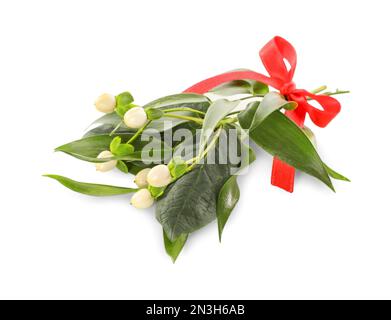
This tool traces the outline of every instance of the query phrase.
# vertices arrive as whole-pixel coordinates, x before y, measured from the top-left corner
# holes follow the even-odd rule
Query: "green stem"
[[[327,89],[327,86],[323,85],[324,86],[321,86],[311,91],[313,94],[316,94],[321,92]]]
[[[334,95],[345,94],[350,93],[350,91],[346,90],[338,90],[334,92],[327,92],[322,94],[330,96]]]
[[[334,92],[328,92],[322,93],[322,95],[331,96],[335,95],[344,94],[350,93],[350,91],[344,90],[346,91],[342,90],[337,90]],[[307,98],[307,100],[312,100],[312,98]]]
[[[234,115],[239,113],[243,111],[241,110],[237,111],[234,111],[226,115],[229,116]]]
[[[200,155],[195,158],[188,160],[186,163],[191,160],[195,160],[193,164],[192,165],[188,167],[187,171],[189,171],[207,155],[207,154],[216,143],[222,131],[222,127],[218,127],[220,128],[215,132],[215,134],[213,138],[205,149]]]
[[[112,136],[120,127],[122,125],[122,121],[120,122],[119,122],[117,126],[110,132],[109,136]]]
[[[163,110],[161,110],[165,113],[175,112],[182,111],[187,111],[203,115],[205,115],[205,112],[204,112],[194,109],[186,107],[183,107],[179,108],[171,108]]]
[[[220,121],[218,125],[222,125],[232,123],[234,123],[238,121],[238,118],[237,117],[233,117],[231,118],[224,118],[224,119]]]
[[[169,118],[175,118],[187,120],[197,122],[195,123],[202,124],[203,122],[203,120],[202,119],[189,116],[181,115],[166,114],[165,116]]]
[[[218,139],[222,131],[222,127],[219,127],[210,143],[208,145],[200,156],[198,161],[200,161],[203,157],[207,156],[206,155],[211,149],[214,146]]]
[[[324,95],[331,96],[335,95],[344,94],[350,93],[350,91],[344,90],[337,90],[334,92],[329,92],[321,93]],[[259,95],[254,95],[239,99],[240,100],[245,100],[253,98],[262,97],[266,96],[262,94],[257,94]],[[326,86],[322,86],[312,91],[312,93],[316,94],[319,93],[327,88]],[[312,100],[311,98],[307,98],[307,100]]]
[[[243,100],[241,101],[253,98],[261,97],[265,97],[265,94],[256,94],[258,95],[254,95],[246,97],[245,97],[238,100]]]
[[[198,157],[195,157],[190,159],[185,162],[186,164],[190,164],[194,162],[197,158]]]
[[[138,131],[125,143],[130,144],[143,132],[143,131],[151,122],[151,120],[149,120],[145,125],[138,129]]]

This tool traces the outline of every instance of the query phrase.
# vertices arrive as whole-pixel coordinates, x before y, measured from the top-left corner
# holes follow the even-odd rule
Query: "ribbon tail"
[[[277,88],[280,86],[280,82],[274,79],[272,79],[266,76],[256,72],[249,70],[244,71],[233,71],[222,74],[209,78],[197,83],[184,91],[184,92],[189,93],[194,93],[203,94],[220,85],[227,82],[235,80],[254,80],[271,86]]]
[[[295,168],[289,165],[282,161],[278,157],[274,157],[273,162],[271,180],[271,184],[284,190],[291,193],[294,191]],[[300,108],[295,109],[297,110],[292,111],[288,111],[285,113],[288,118],[295,122],[298,126],[303,127],[305,118],[305,112]]]
[[[295,168],[289,165],[282,161],[277,157],[274,157],[273,162],[271,180],[271,184],[284,190],[291,193],[293,192],[294,188]]]

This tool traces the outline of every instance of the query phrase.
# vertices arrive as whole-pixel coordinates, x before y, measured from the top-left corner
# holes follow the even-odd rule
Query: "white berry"
[[[146,113],[142,107],[133,107],[126,112],[124,116],[124,122],[127,127],[135,129],[138,129],[144,126],[147,122],[148,121]]]
[[[100,96],[99,96],[95,102],[96,109],[101,112],[108,113],[109,113],[113,112],[116,106],[116,100],[114,96],[106,93],[105,93]]]
[[[142,209],[147,208],[152,206],[154,202],[154,199],[148,189],[141,189],[135,193],[131,199],[131,203],[134,207]]]
[[[167,166],[162,164],[156,166],[151,169],[147,176],[147,180],[148,184],[154,187],[163,187],[167,185],[171,182],[172,176],[171,178],[170,172]]]
[[[109,171],[116,167],[117,163],[117,160],[109,160],[111,161],[104,162],[100,162],[95,164],[96,168],[97,171],[104,172]],[[113,154],[109,151],[102,151],[97,157],[98,159],[109,158],[113,157]]]
[[[149,167],[138,172],[136,176],[134,181],[139,188],[144,188],[148,186],[147,177],[147,176],[151,169]]]

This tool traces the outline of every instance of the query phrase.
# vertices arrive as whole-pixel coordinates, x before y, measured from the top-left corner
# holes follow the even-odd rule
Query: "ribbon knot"
[[[301,89],[296,89],[295,83],[292,80],[296,69],[297,57],[294,47],[286,40],[281,37],[276,36],[271,40],[260,50],[259,55],[265,68],[270,76],[264,75],[250,70],[229,72],[212,77],[202,81],[183,91],[188,92],[203,94],[220,85],[227,82],[237,80],[255,80],[273,87],[290,100],[297,102],[298,106],[295,110],[286,112],[286,115],[300,127],[304,125],[306,114],[308,114],[314,124],[320,127],[325,127],[339,112],[341,108],[340,103],[335,99],[329,96],[323,95],[317,95]],[[277,158],[274,158],[272,177],[272,184],[291,192],[293,191],[294,179],[294,168],[284,163]],[[308,103],[309,98],[319,103],[322,109],[317,108]]]
[[[296,86],[294,82],[292,81],[289,82],[284,84],[283,84],[281,88],[279,89],[281,94],[285,96],[287,96],[294,92],[296,90]]]

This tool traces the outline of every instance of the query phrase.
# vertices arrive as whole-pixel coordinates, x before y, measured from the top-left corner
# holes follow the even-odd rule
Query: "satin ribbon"
[[[275,88],[289,100],[297,102],[298,106],[295,110],[287,111],[286,115],[300,127],[304,125],[306,114],[308,114],[313,123],[320,127],[325,127],[339,112],[341,108],[340,103],[335,99],[329,96],[314,94],[302,89],[297,89],[295,83],[292,81],[296,67],[297,57],[294,47],[287,41],[281,37],[276,36],[270,41],[260,50],[259,55],[264,66],[270,76],[266,76],[262,74],[249,70],[241,71],[233,71],[215,76],[202,81],[185,90],[184,92],[203,94],[220,85],[226,82],[237,80],[255,80],[263,83]],[[295,169],[282,161],[275,157],[273,163],[271,183],[289,192],[293,192],[294,184]],[[316,108],[308,102],[308,98],[318,102],[323,110]],[[285,62],[289,64],[288,68]]]

